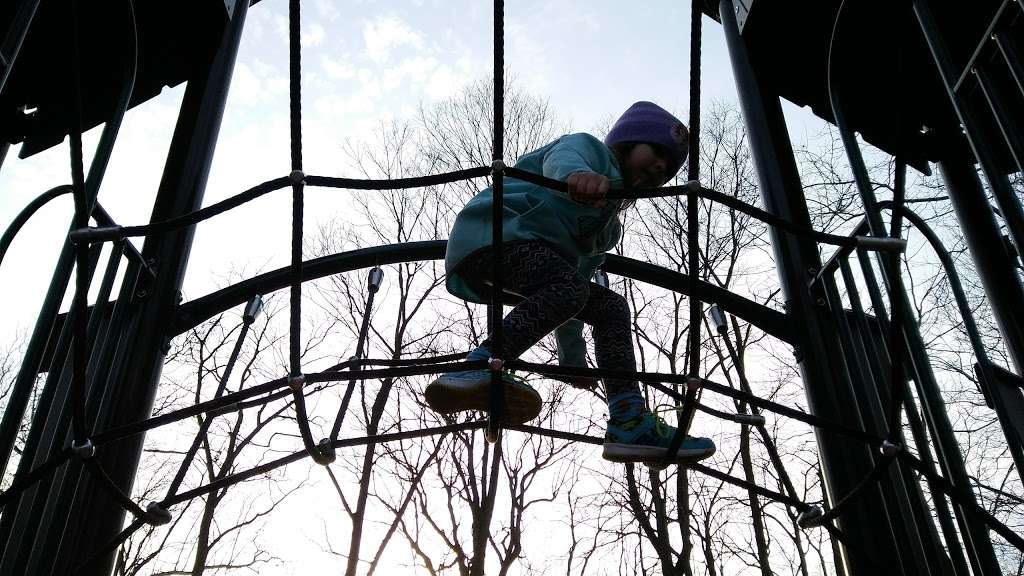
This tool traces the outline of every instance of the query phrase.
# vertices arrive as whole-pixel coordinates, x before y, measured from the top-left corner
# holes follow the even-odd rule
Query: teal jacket
[[[570,200],[566,194],[512,178],[505,178],[503,194],[503,242],[544,241],[554,248],[568,261],[575,264],[578,274],[587,282],[604,260],[604,254],[616,244],[621,236],[622,228],[617,216],[621,201],[610,201],[601,209]],[[589,134],[579,133],[564,136],[551,143],[520,158],[515,167],[564,182],[574,172],[587,171],[607,176],[612,187],[622,187],[622,178],[614,156],[605,144]],[[469,256],[492,245],[492,190],[489,186],[472,198],[457,216],[448,242],[445,260],[447,289],[454,295],[472,302],[487,303],[487,297],[476,293],[461,275],[459,265]],[[582,337],[582,322],[571,319],[556,330],[560,365],[585,366],[585,343]]]

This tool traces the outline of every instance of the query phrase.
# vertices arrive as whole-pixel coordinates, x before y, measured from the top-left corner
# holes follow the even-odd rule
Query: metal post
[[[946,411],[946,405],[932,370],[925,345],[916,324],[906,318],[892,317],[890,321],[896,323],[901,340],[889,343],[891,350],[899,352],[901,346],[906,351],[908,364],[915,370],[918,395],[931,430],[943,470],[948,474],[952,482],[966,492],[970,493],[970,484],[962,456]],[[846,121],[840,92],[836,86],[830,86],[832,112],[848,157],[851,169],[865,209],[865,219],[873,236],[884,238],[887,234],[859,144]],[[955,507],[972,565],[979,573],[998,573],[998,566],[987,530],[983,524],[959,507]],[[902,309],[908,315],[912,307],[900,274],[882,274],[888,291],[892,310]],[[876,256],[880,269],[885,271],[898,255],[880,255]],[[905,398],[910,397],[906,381],[901,378],[891,383]],[[898,426],[897,422],[889,426]]]
[[[856,404],[843,355],[833,336],[838,331],[834,320],[808,289],[808,282],[821,266],[815,243],[772,230],[771,235],[779,275],[798,345],[797,354],[810,408],[814,414],[859,428],[861,424],[849,407]],[[737,25],[732,0],[721,0],[719,9],[761,188],[766,209],[799,225],[810,227],[810,220],[777,94],[764,94]],[[872,550],[872,559],[851,555],[847,556],[849,576],[870,576],[876,573],[874,566],[880,564],[891,569],[892,573],[903,573],[892,532],[886,520],[888,513],[878,490],[865,492],[863,505],[854,507],[838,519],[839,525],[860,550]],[[840,498],[872,469],[873,464],[868,446],[819,430],[817,436],[828,494]]]
[[[133,295],[140,303],[126,323],[128,333],[122,339],[97,414],[96,429],[104,429],[149,417],[159,380],[171,325],[189,255],[194,229],[189,229],[147,238],[142,257],[151,262],[156,280],[140,284]],[[158,221],[188,213],[200,207],[224,108],[239,42],[249,2],[239,1],[229,10],[230,18],[204,66],[197,66],[195,75],[189,80],[151,218]],[[123,525],[124,511],[90,476],[76,474],[71,480],[77,483],[73,501],[63,522],[55,521],[50,529],[63,534],[53,549],[44,551],[41,557],[52,562],[52,573],[68,573],[115,536]],[[144,439],[141,435],[104,448],[95,455],[114,481],[125,492],[130,494]],[[109,574],[113,560],[113,555],[95,564],[90,574]]]
[[[15,9],[11,27],[7,30],[0,46],[0,94],[2,92],[32,21],[39,5],[41,0],[22,0]],[[0,156],[0,162],[2,162],[2,156]]]
[[[983,128],[982,123],[968,104],[957,94],[956,85],[958,74],[934,15],[927,0],[912,0],[913,10],[939,73],[957,115],[964,128],[969,143],[988,180],[995,198],[1006,222],[1011,237],[1019,250],[1024,250],[1024,210],[997,163],[991,144],[996,139]],[[1024,348],[1011,349],[1019,371],[1024,369],[1020,356],[1024,356]],[[1008,342],[1008,347],[1017,343]]]

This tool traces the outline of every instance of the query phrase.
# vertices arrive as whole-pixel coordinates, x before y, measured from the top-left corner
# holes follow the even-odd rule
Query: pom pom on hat
[[[643,142],[657,145],[668,151],[674,161],[668,175],[671,179],[678,170],[687,156],[689,135],[685,125],[668,111],[653,103],[641,100],[629,107],[615,123],[605,138],[605,144],[609,146],[629,142]]]

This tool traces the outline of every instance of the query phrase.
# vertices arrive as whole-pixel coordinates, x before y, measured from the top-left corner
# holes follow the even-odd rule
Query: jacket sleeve
[[[543,176],[564,182],[572,173],[587,171],[611,176],[611,154],[607,147],[600,141],[591,135],[583,133],[577,133],[564,136],[550,149],[545,154],[543,160]]]
[[[586,367],[586,343],[583,337],[583,322],[576,319],[570,319],[555,330],[559,364],[563,366]],[[596,270],[605,260],[605,254],[601,254],[590,257],[581,257],[578,264],[578,273],[588,281],[592,278]]]

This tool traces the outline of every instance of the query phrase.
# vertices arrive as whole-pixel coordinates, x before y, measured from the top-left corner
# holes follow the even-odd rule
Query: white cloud
[[[391,48],[408,45],[420,50],[423,45],[421,35],[403,21],[393,16],[385,16],[365,24],[363,31],[364,40],[366,45],[365,54],[371,60],[377,63],[383,63],[389,61]]]
[[[326,30],[321,24],[312,24],[303,31],[300,36],[300,40],[302,47],[312,47],[320,45],[323,41],[326,35]]]
[[[349,79],[355,76],[357,71],[354,65],[345,59],[335,60],[326,55],[321,55],[321,66],[330,79]]]

